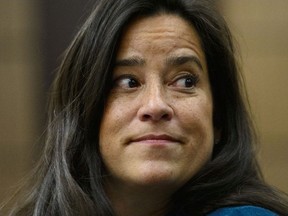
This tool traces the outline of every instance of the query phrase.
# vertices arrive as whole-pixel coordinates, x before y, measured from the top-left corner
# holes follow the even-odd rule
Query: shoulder
[[[234,207],[227,207],[219,209],[208,214],[208,216],[277,216],[277,214],[271,211],[260,207],[254,206],[238,206]]]

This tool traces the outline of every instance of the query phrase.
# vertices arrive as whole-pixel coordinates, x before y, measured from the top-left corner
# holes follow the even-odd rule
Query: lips
[[[138,143],[155,144],[162,145],[172,143],[179,143],[181,142],[177,139],[171,136],[165,134],[157,135],[152,134],[148,134],[140,137],[135,138],[137,139],[132,139],[132,143]]]

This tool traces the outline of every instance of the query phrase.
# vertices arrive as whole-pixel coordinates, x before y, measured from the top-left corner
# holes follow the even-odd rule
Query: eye
[[[125,75],[122,76],[117,78],[114,82],[114,87],[118,87],[126,89],[136,88],[140,86],[140,83],[133,77]]]
[[[199,81],[199,77],[196,75],[189,74],[187,75],[181,76],[181,77],[175,80],[172,84],[172,86],[174,86],[178,88],[194,88],[198,82]]]

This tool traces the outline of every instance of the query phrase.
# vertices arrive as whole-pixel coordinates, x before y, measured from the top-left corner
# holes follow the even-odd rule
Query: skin
[[[109,95],[100,129],[100,150],[108,174],[105,187],[114,208],[119,215],[163,215],[169,202],[169,197],[192,177],[210,160],[213,149],[214,138],[213,117],[213,106],[206,61],[199,36],[192,25],[176,15],[164,15],[145,18],[139,18],[128,25],[121,39],[113,74],[114,85]]]

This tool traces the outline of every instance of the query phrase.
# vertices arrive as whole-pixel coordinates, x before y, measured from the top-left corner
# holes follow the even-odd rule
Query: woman
[[[254,137],[252,125],[241,94],[241,78],[236,65],[233,46],[229,30],[210,2],[201,0],[99,0],[92,14],[80,31],[68,50],[54,83],[50,99],[49,122],[45,151],[36,171],[32,188],[10,215],[131,215],[211,215],[288,215],[287,201],[280,194],[264,183],[253,151]]]

